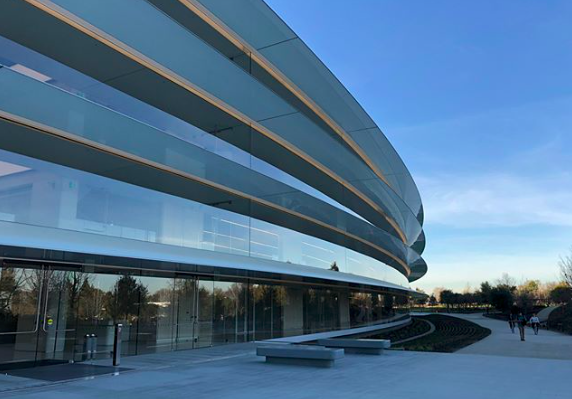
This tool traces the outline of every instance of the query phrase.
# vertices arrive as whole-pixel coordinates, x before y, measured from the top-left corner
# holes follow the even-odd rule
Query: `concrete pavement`
[[[268,364],[254,354],[255,343],[237,344],[196,350],[165,353],[123,358],[122,366],[133,370],[118,375],[94,377],[54,384],[31,379],[0,375],[0,394],[1,398],[76,399],[106,398],[137,399],[215,398],[252,399],[262,398],[283,399],[303,398],[352,399],[386,398],[399,399],[423,398],[428,399],[545,399],[571,399],[572,360],[560,360],[571,356],[557,351],[570,353],[571,337],[544,331],[538,336],[531,336],[523,343],[511,333],[506,323],[473,315],[462,316],[492,329],[493,335],[454,354],[395,351],[385,351],[382,356],[347,355],[331,369]],[[107,366],[110,360],[96,362]]]
[[[476,323],[484,327],[491,329],[492,333],[490,336],[476,343],[457,351],[458,354],[473,354],[548,359],[572,360],[572,336],[550,331],[543,329],[539,330],[539,335],[534,335],[532,328],[526,326],[525,339],[524,343],[520,340],[518,328],[515,328],[515,334],[512,333],[507,322],[484,317],[480,314],[455,314],[454,316],[462,318]]]
[[[570,399],[570,385],[569,378],[572,373],[572,361],[480,355],[387,351],[382,356],[348,355],[330,369],[268,364],[254,355],[253,344],[125,358],[122,365],[136,370],[114,376],[104,376],[63,383],[25,388],[1,393],[2,398],[75,399],[106,398],[136,399],[213,398],[254,399],[258,398],[287,399],[295,398],[360,399],[378,398],[409,399],[419,397],[426,399],[493,399],[497,398],[542,399]],[[0,386],[8,377],[0,376]]]

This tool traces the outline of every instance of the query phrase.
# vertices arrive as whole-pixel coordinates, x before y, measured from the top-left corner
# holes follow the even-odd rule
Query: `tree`
[[[501,286],[514,287],[516,286],[516,282],[514,278],[513,278],[509,275],[507,273],[503,273],[500,279],[497,280],[497,286]]]
[[[498,310],[505,312],[509,311],[512,306],[514,302],[514,296],[512,287],[501,284],[491,289],[491,305]]]
[[[558,285],[551,290],[549,295],[551,302],[559,304],[567,304],[572,303],[572,291],[565,283]]]
[[[488,281],[484,281],[486,282],[481,283],[480,298],[480,302],[485,304],[486,305],[490,305],[491,303],[491,292],[493,288]]]
[[[516,302],[518,307],[522,309],[525,313],[529,311],[534,305],[538,296],[539,286],[540,288],[540,282],[536,280],[528,280],[519,286],[516,291]]]
[[[415,295],[413,299],[415,305],[420,306],[424,306],[427,302],[428,297],[426,293],[421,289],[420,288],[416,288],[416,292],[417,292],[421,295]]]
[[[570,254],[566,256],[560,258],[559,265],[562,279],[571,290],[572,288],[572,247],[570,250]]]
[[[450,307],[454,302],[454,296],[455,294],[450,290],[443,290],[440,294],[440,303],[446,305],[447,309],[448,312],[450,308]]]
[[[437,304],[437,300],[435,296],[433,295],[432,294],[429,298],[428,302],[429,306],[436,306]]]
[[[434,297],[435,297],[437,302],[441,302],[441,293],[446,289],[443,287],[435,287],[432,293]]]
[[[538,302],[545,306],[549,306],[551,302],[550,294],[553,289],[559,285],[558,283],[552,282],[548,282],[540,285],[538,292],[537,297]]]

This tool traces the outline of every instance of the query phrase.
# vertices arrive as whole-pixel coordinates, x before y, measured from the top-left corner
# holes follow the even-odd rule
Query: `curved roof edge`
[[[303,102],[353,149],[376,174],[410,206],[400,189],[389,182],[386,175],[374,161],[380,154],[368,154],[368,148],[363,148],[352,137],[351,132],[373,129],[378,129],[383,134],[379,128],[359,103],[329,69],[278,15],[262,0],[251,0],[252,6],[265,7],[264,17],[273,18],[272,23],[268,23],[264,26],[266,30],[276,29],[274,36],[278,37],[285,31],[289,32],[289,38],[272,44],[266,44],[263,49],[246,39],[249,33],[245,30],[252,30],[252,21],[240,20],[240,16],[247,17],[253,17],[247,13],[248,7],[241,7],[241,13],[232,13],[232,20],[228,14],[221,16],[221,11],[229,9],[219,2],[206,0],[178,0],[239,48],[246,53],[250,55],[252,59],[274,77]],[[314,91],[307,82],[302,82],[294,77],[292,71],[286,71],[287,63],[272,57],[268,52],[269,47],[285,44],[296,38],[303,45],[305,54],[310,60],[298,56],[294,64],[290,58],[294,55],[289,53],[288,65],[295,65],[296,69],[311,70],[320,70],[314,78],[322,77],[323,81]],[[315,98],[317,94],[310,91],[327,92],[322,96],[330,100],[338,97],[347,109],[351,108],[353,112],[362,114],[355,117],[361,120],[362,125],[353,129],[343,127],[343,118],[339,113],[328,110],[328,104]],[[391,144],[394,159],[398,160],[406,173],[405,177],[415,188],[417,201],[421,204],[419,193],[415,183],[405,165]],[[416,216],[423,211],[411,209]],[[300,66],[308,63],[309,68],[300,68]],[[315,78],[311,83],[315,85]],[[351,105],[346,104],[351,101]]]

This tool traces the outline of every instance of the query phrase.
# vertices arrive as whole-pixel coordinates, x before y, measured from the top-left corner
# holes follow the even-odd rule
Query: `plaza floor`
[[[549,359],[572,360],[572,336],[542,329],[540,330],[538,335],[534,335],[532,328],[528,327],[525,328],[525,342],[520,341],[518,328],[512,333],[507,322],[505,322],[485,317],[480,314],[457,315],[457,316],[476,323],[493,331],[490,336],[474,344],[460,350],[455,353],[460,354],[480,354],[487,355]],[[570,399],[572,397],[572,385],[571,387]]]
[[[509,398],[571,398],[572,360],[555,359],[552,346],[542,357],[542,345],[561,345],[561,351],[569,350],[572,337],[558,334],[554,337],[550,334],[536,336],[522,342],[512,335],[505,323],[487,319],[474,321],[487,324],[493,331],[491,336],[454,354],[388,351],[381,356],[347,355],[331,369],[326,369],[268,364],[254,355],[255,344],[232,345],[198,350],[123,358],[122,366],[132,370],[113,376],[109,375],[58,383],[54,383],[10,376],[0,376],[0,396],[7,398],[133,398],[141,399],[152,398],[268,398],[272,399],[289,398],[428,398],[482,399]],[[510,339],[522,345],[519,351],[506,350],[512,345]],[[510,337],[503,337],[508,330]],[[527,346],[536,348],[527,351]]]

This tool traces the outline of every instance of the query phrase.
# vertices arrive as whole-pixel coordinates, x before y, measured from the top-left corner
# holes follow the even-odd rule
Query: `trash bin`
[[[84,337],[83,349],[82,358],[83,361],[89,360],[91,357],[91,340],[92,342],[91,334],[85,334]]]
[[[90,339],[91,337],[91,354],[90,358],[91,360],[95,360],[96,359],[97,349],[97,335],[95,334],[91,334]]]

